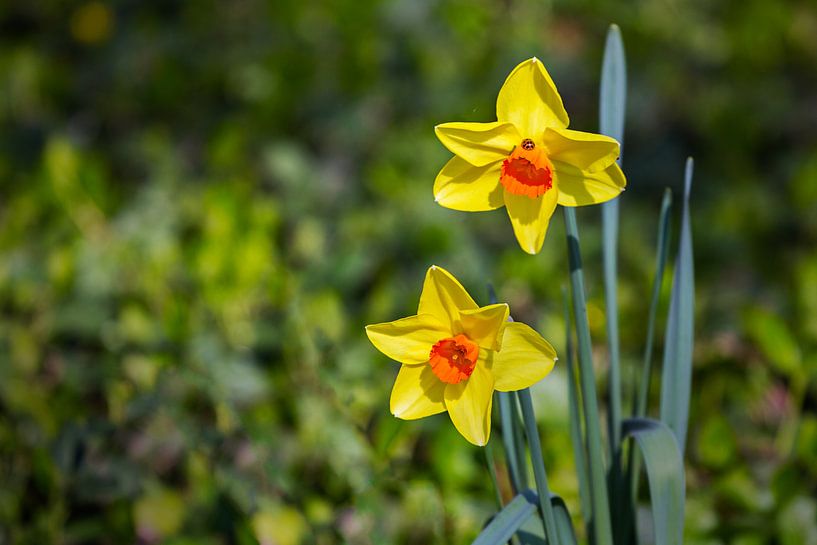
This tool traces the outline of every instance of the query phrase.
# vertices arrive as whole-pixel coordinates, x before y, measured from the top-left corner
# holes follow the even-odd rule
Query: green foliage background
[[[518,249],[504,211],[465,215],[435,205],[430,185],[448,155],[433,136],[433,124],[453,120],[492,121],[496,92],[513,65],[535,54],[545,62],[562,93],[574,129],[596,130],[600,62],[607,25],[618,22],[624,35],[630,81],[623,165],[630,182],[622,201],[620,305],[625,384],[631,384],[641,354],[660,197],[666,185],[679,196],[684,157],[697,158],[693,208],[697,285],[696,350],[688,460],[687,544],[817,544],[817,107],[817,8],[808,0],[635,1],[343,0],[327,1],[71,2],[0,3],[0,543],[403,544],[468,543],[496,507],[481,453],[459,437],[444,415],[404,424],[388,414],[388,394],[397,368],[367,344],[362,326],[413,313],[426,266],[444,265],[482,300],[490,280],[518,318],[537,327],[562,350],[561,289],[567,280],[563,228],[557,214],[541,255],[530,258]],[[559,369],[533,390],[553,488],[579,513],[567,424],[565,374]],[[606,368],[597,208],[579,210],[599,377]]]

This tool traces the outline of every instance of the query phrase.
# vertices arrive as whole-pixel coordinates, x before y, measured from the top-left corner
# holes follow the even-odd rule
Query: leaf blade
[[[694,339],[694,276],[691,226],[689,208],[689,198],[691,189],[693,169],[693,161],[691,157],[686,162],[681,232],[677,259],[676,259],[670,308],[666,331],[661,393],[661,419],[675,433],[682,455],[685,449],[691,387],[692,361],[692,351]]]
[[[527,520],[531,518],[537,509],[538,499],[530,490],[519,494],[492,518],[471,545],[501,545],[507,542]]]
[[[593,507],[589,520],[592,527],[592,535],[595,545],[612,545],[613,539],[609,503],[609,494],[605,475],[606,469],[603,444],[600,429],[598,405],[592,357],[592,345],[590,336],[578,231],[575,210],[570,207],[563,207],[568,250],[568,259],[570,270],[571,296],[578,343],[579,377],[587,443],[591,500]]]
[[[567,291],[563,286],[562,291],[566,332],[566,360],[568,388],[568,404],[571,442],[574,454],[574,462],[579,483],[579,489],[581,512],[585,520],[589,520],[592,510],[586,454],[586,448],[581,426],[582,419],[575,367],[575,352],[571,327],[571,319],[569,302]]]
[[[682,456],[675,434],[665,423],[656,420],[643,418],[626,419],[622,424],[622,434],[626,437],[632,437],[638,446],[645,465],[648,478],[654,522],[656,545],[681,545],[683,541],[685,478]]]
[[[572,524],[570,514],[564,501],[559,495],[551,495],[551,504],[556,517],[556,527],[561,545],[576,545],[578,544]],[[532,524],[532,519],[518,530],[517,535],[522,545],[544,545],[547,543],[540,524]]]
[[[606,325],[609,362],[608,398],[610,407],[609,430],[610,453],[615,452],[620,441],[621,393],[620,353],[616,280],[617,276],[617,248],[619,224],[619,201],[618,197],[601,205],[603,242],[602,246]],[[622,38],[617,25],[611,25],[607,34],[603,58],[600,95],[600,132],[617,140],[623,146],[626,100],[626,62]]]

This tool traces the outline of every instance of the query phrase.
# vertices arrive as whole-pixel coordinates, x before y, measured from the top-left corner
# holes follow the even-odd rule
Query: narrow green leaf
[[[619,27],[613,23],[609,28],[606,39],[602,68],[600,106],[600,128],[602,133],[616,139],[621,143],[623,139],[626,105],[626,90],[627,82],[625,53]]]
[[[538,499],[532,491],[527,490],[519,494],[500,511],[494,517],[484,528],[472,545],[504,545],[513,535],[537,510]]]
[[[689,157],[686,164],[680,244],[675,266],[669,314],[666,332],[661,392],[661,419],[675,433],[681,453],[684,453],[688,419],[692,368],[692,353],[694,338],[694,277],[692,239],[689,208],[689,200],[693,171],[693,160]]]
[[[551,497],[551,502],[553,506],[556,517],[557,532],[559,537],[560,543],[570,545],[577,545],[577,541],[572,522],[567,506],[562,498],[555,495]]]
[[[555,514],[556,522],[557,532],[561,544],[566,545],[577,545],[577,541],[569,512],[565,503],[562,498],[556,495],[551,495],[551,503]],[[535,519],[531,518],[518,530],[517,535],[522,545],[543,545],[547,543],[541,525],[532,523]]]
[[[610,460],[609,477],[610,492],[613,498],[624,498],[625,481],[622,471],[622,456],[620,444],[620,425],[622,414],[621,376],[617,292],[617,253],[619,222],[619,198],[602,204],[602,245],[606,327],[609,365],[608,390],[608,435]],[[603,58],[600,95],[600,132],[616,139],[623,148],[626,102],[626,63],[623,44],[619,28],[612,24],[608,31]],[[613,501],[611,517],[614,522],[615,542],[623,542],[623,525],[619,523],[624,519],[625,501]]]
[[[670,218],[670,213],[672,202],[672,192],[667,187],[663,197],[659,216],[657,242],[656,263],[647,322],[647,331],[642,370],[641,380],[633,390],[638,393],[633,405],[634,417],[642,417],[646,416],[652,368],[653,349],[655,322],[660,295],[663,276],[668,255]],[[631,496],[634,504],[636,503],[640,476],[640,460],[637,455],[637,449],[630,449],[628,462]]]
[[[670,213],[672,202],[672,191],[667,187],[662,200],[658,224],[656,263],[647,322],[647,330],[645,348],[643,358],[642,376],[640,382],[634,390],[638,392],[636,401],[634,405],[634,416],[639,417],[646,416],[652,365],[652,357],[654,338],[655,321],[660,298],[661,286],[668,254],[669,241]]]
[[[619,222],[619,198],[615,199],[602,204],[603,266],[607,339],[609,358],[609,430],[610,452],[614,453],[619,443],[619,437],[621,414],[621,385],[617,293],[616,289],[617,267],[617,245]],[[608,31],[603,58],[600,95],[600,132],[616,139],[623,145],[626,99],[626,64],[622,39],[617,25],[611,25]]]
[[[600,429],[598,405],[592,358],[592,347],[588,323],[578,231],[574,207],[563,207],[566,229],[573,309],[578,342],[579,375],[588,451],[588,466],[590,470],[590,489],[593,508],[590,517],[590,523],[594,545],[612,545],[613,541],[609,507],[609,499],[605,475],[606,467]]]
[[[575,360],[569,302],[567,291],[564,287],[562,291],[566,332],[566,345],[565,363],[567,370],[567,382],[570,430],[571,439],[574,455],[574,461],[578,477],[581,508],[581,512],[586,521],[590,519],[592,512],[585,444],[582,433],[580,403],[576,379]]]
[[[645,464],[649,485],[655,534],[655,545],[681,545],[683,541],[685,478],[681,452],[675,435],[665,424],[656,420],[641,418],[626,419],[622,424],[622,435],[635,439]]]
[[[541,445],[529,389],[526,388],[517,392],[523,416],[537,491],[539,496],[540,512],[544,525],[545,532],[549,545],[558,545],[560,541],[558,537],[555,514],[552,505],[548,499],[551,495],[549,489],[546,471],[542,455]]]

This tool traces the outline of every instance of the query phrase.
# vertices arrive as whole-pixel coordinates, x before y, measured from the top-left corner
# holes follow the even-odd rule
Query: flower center
[[[441,381],[452,384],[456,384],[469,378],[475,367],[479,352],[479,346],[464,335],[460,334],[453,337],[440,340],[431,349],[429,362],[434,373]]]
[[[541,147],[537,148],[533,140],[525,138],[514,150],[502,163],[500,181],[504,188],[511,193],[536,198],[542,195],[552,187],[553,181],[553,168],[546,153]]]

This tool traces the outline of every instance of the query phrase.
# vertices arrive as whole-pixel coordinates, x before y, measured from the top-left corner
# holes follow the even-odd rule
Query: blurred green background
[[[493,121],[495,95],[510,69],[535,54],[547,65],[564,98],[573,129],[596,130],[601,56],[608,23],[620,24],[628,56],[629,94],[623,165],[630,182],[622,201],[620,301],[625,383],[629,388],[641,357],[659,203],[664,186],[679,192],[685,155],[696,156],[693,208],[697,285],[697,337],[688,459],[687,544],[817,544],[817,9],[811,0],[519,1],[419,0],[78,2],[1,2],[0,8],[0,543],[329,544],[467,544],[496,506],[482,453],[459,437],[445,415],[403,424],[388,414],[388,396],[397,368],[364,339],[363,325],[414,313],[425,268],[433,262],[450,270],[481,300],[490,280],[518,318],[535,326],[563,351],[560,290],[567,280],[561,214],[556,215],[542,254],[531,258],[518,249],[504,211],[468,215],[435,206],[430,186],[449,155],[433,136],[432,125],[453,120]],[[552,485],[580,515],[568,433],[564,371],[560,368],[534,389]],[[597,207],[579,210],[600,389],[606,368]]]

